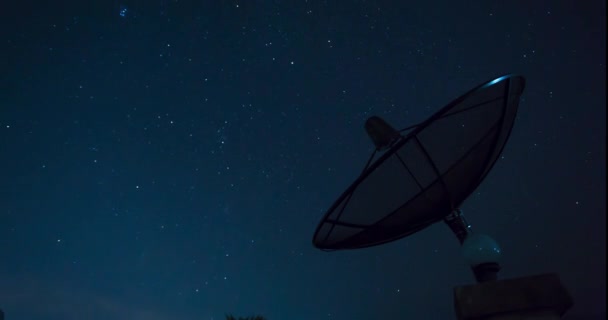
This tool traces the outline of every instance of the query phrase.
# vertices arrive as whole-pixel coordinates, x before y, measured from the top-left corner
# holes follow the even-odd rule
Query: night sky
[[[323,252],[312,246],[313,230],[329,206],[360,173],[374,146],[362,127],[367,117],[378,114],[399,129],[420,122],[469,89],[503,74],[522,74],[527,82],[510,140],[492,172],[461,208],[474,230],[492,235],[503,248],[502,279],[556,271],[576,301],[566,320],[606,314],[606,1],[598,1],[240,1],[110,0],[106,1],[2,1],[0,10],[0,306],[8,319],[77,319],[220,320],[228,313],[240,316],[260,314],[271,320],[454,319],[453,287],[474,283],[473,275],[460,253],[458,240],[444,223],[438,223],[410,237],[381,246],[351,251]]]

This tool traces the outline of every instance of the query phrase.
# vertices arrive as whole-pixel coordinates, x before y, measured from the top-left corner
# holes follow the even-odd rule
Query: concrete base
[[[520,278],[486,282],[474,285],[455,287],[454,292],[455,311],[458,320],[559,320],[573,304],[571,296],[563,286],[556,274],[543,274],[534,276]]]

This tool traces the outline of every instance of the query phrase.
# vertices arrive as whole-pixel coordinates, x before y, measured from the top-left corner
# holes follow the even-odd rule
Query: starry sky
[[[0,303],[8,319],[78,319],[219,320],[228,312],[239,316],[262,314],[270,320],[413,319],[453,319],[453,287],[473,283],[474,277],[461,255],[457,239],[443,222],[399,241],[361,250],[322,252],[312,246],[313,231],[325,211],[360,172],[374,147],[362,127],[367,117],[378,114],[399,129],[420,122],[469,89],[506,73],[525,75],[527,84],[510,140],[492,172],[461,208],[475,230],[492,235],[503,246],[502,279],[557,271],[576,302],[565,319],[595,319],[606,311],[606,2],[597,0],[581,1],[329,1],[312,0],[218,1],[137,0],[77,1],[4,1],[0,3]]]

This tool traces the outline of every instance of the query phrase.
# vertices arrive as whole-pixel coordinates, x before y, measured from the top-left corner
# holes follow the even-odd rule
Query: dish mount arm
[[[456,209],[444,218],[444,222],[447,224],[458,239],[461,245],[465,242],[464,241],[468,234],[472,232],[471,228],[464,218],[460,209]]]

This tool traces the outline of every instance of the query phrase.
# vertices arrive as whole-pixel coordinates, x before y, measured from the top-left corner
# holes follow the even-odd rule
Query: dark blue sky
[[[503,278],[557,271],[576,301],[570,316],[606,313],[606,13],[605,1],[418,1],[236,1],[115,0],[105,1],[2,2],[0,9],[0,306],[10,319],[79,319],[218,320],[228,313],[239,315],[261,314],[270,319],[453,319],[453,287],[474,282],[453,235],[442,222],[401,241],[367,249],[327,253],[313,248],[311,241],[316,224],[333,201],[359,174],[373,146],[362,128],[367,116],[378,114],[399,128],[421,121],[456,97],[483,82],[508,72],[524,75],[528,82],[513,131],[503,155],[483,184],[461,207],[475,229],[495,236],[504,250]]]

